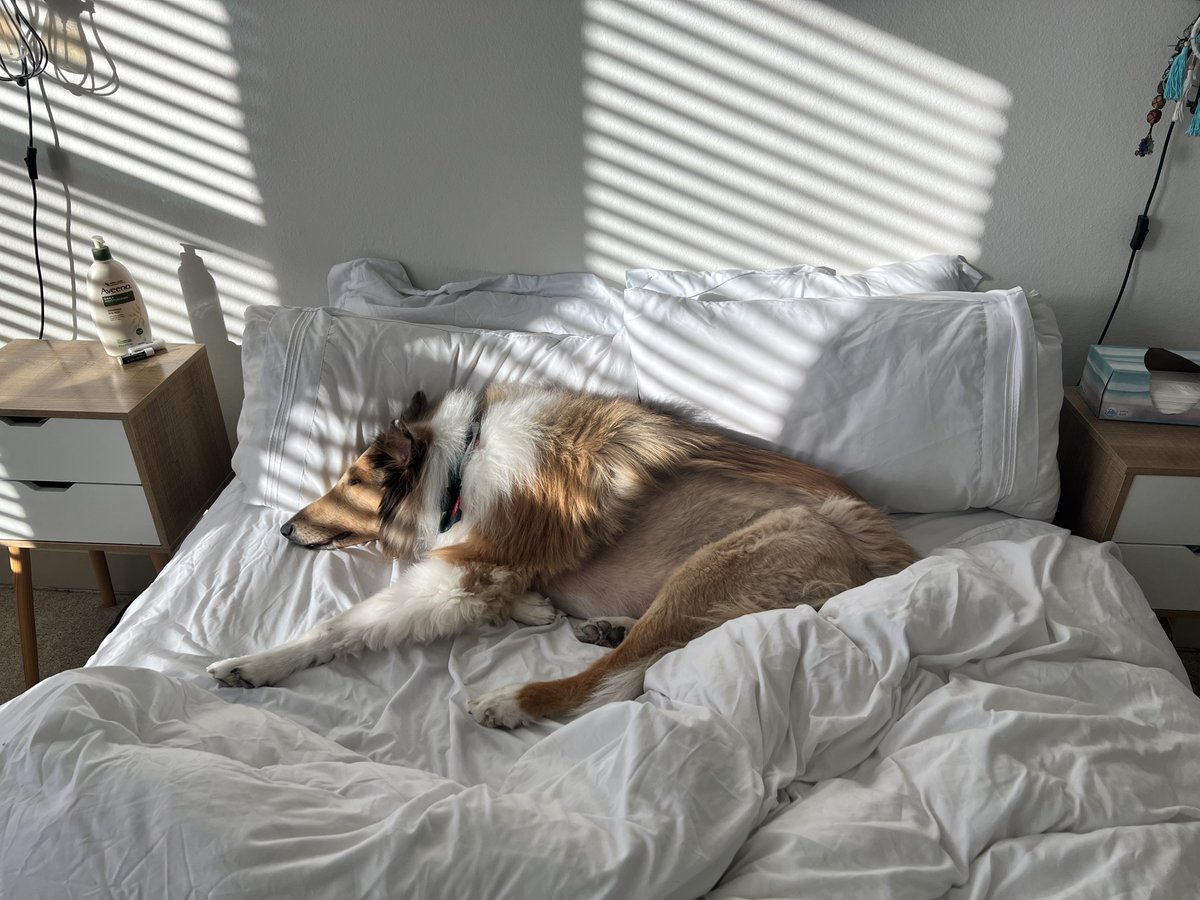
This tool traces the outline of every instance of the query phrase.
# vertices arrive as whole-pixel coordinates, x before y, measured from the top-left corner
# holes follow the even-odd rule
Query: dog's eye
[[[347,480],[347,486],[355,486],[361,483],[360,479],[356,478],[351,478]]]

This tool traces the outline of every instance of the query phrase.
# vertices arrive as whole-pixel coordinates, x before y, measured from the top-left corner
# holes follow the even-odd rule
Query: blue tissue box
[[[1095,415],[1101,419],[1177,424],[1200,426],[1200,351],[1174,351],[1161,348],[1140,348],[1091,345],[1080,384],[1081,394]]]

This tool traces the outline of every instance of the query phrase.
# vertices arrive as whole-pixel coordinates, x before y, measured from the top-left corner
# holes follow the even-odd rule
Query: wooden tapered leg
[[[96,581],[100,591],[103,607],[112,607],[116,605],[115,594],[105,553],[98,550],[90,550],[89,556]]]
[[[148,555],[157,573],[161,573],[169,561],[170,555],[166,553],[158,552],[152,552]]]
[[[9,562],[12,575],[18,627],[26,687],[31,687],[39,681],[38,657],[34,615],[32,574],[30,562],[30,552],[27,548],[9,547]]]

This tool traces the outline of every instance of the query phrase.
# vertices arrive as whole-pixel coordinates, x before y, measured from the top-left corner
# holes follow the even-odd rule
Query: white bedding
[[[1192,896],[1200,873],[1200,704],[1138,589],[1107,549],[1046,525],[991,513],[900,517],[899,524],[929,557],[905,572],[844,594],[816,613],[806,607],[739,618],[663,659],[649,671],[643,700],[612,705],[569,723],[508,732],[480,728],[464,712],[468,696],[500,684],[573,672],[602,651],[576,643],[566,624],[493,627],[427,646],[343,660],[252,692],[218,687],[202,670],[209,661],[282,641],[387,583],[396,571],[372,549],[313,554],[290,546],[276,533],[284,513],[244,504],[233,485],[84,669],[52,677],[0,709],[0,897],[696,897],[872,897]]]

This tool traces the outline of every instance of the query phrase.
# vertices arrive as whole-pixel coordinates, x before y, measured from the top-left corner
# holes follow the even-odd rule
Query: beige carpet
[[[117,594],[117,607],[102,607],[98,592],[39,589],[35,591],[35,619],[38,642],[39,670],[43,677],[83,665],[95,650],[122,608],[133,599],[133,594]],[[0,703],[10,699],[25,689],[13,592],[11,587],[0,587]]]
[[[35,613],[39,650],[39,666],[42,677],[83,665],[95,650],[120,611],[135,597],[131,594],[117,594],[117,607],[107,608],[101,606],[98,591],[35,590]],[[0,704],[25,690],[12,588],[0,586]],[[1200,650],[1180,650],[1180,655],[1191,679],[1194,690],[1200,695]]]

